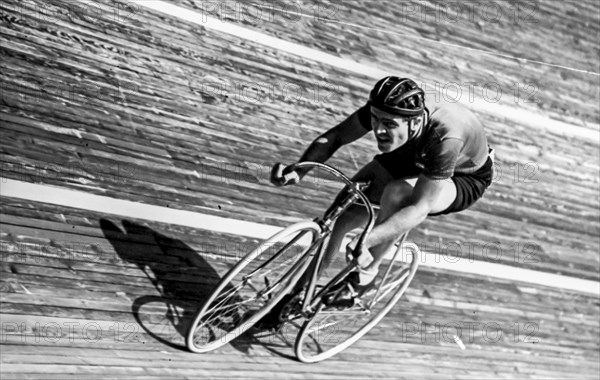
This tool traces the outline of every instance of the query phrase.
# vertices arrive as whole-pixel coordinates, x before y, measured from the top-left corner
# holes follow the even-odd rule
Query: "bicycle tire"
[[[192,323],[186,336],[186,345],[190,351],[198,353],[211,351],[224,345],[239,336],[250,328],[290,291],[302,274],[309,267],[311,250],[319,246],[319,242],[322,238],[322,231],[320,226],[313,221],[304,221],[289,226],[266,240],[239,261],[223,278],[200,309],[195,313]],[[279,288],[271,298],[265,301],[266,303],[249,315],[240,315],[227,300],[231,298],[237,292],[220,301],[218,296],[226,295],[236,289],[237,284],[232,284],[240,272],[252,264],[258,266],[252,270],[249,276],[255,276],[258,271],[264,269],[266,265],[281,258],[285,259],[285,253],[296,244],[292,242],[299,236],[303,237],[305,233],[311,233],[309,246],[300,254],[288,261],[290,267],[271,285],[265,273],[265,283],[267,287]],[[224,336],[216,337],[211,329],[220,328],[221,320],[216,320],[217,326],[210,325],[211,315],[216,319],[224,315],[219,316],[219,310],[210,310],[220,306],[221,310],[230,309],[236,314],[232,323],[224,328]],[[261,265],[257,262],[264,252],[291,237],[291,240],[277,251]],[[204,334],[203,328],[207,329],[206,333],[210,335],[206,343],[198,342],[204,335],[197,336],[197,333]],[[249,282],[245,277],[239,290],[245,288],[247,284],[253,285],[251,277]],[[244,305],[247,301],[243,297],[233,299],[240,305]],[[267,290],[268,296],[271,290]],[[203,318],[208,320],[203,322]]]
[[[301,362],[308,363],[315,363],[329,358],[348,348],[375,327],[391,310],[398,302],[412,281],[418,267],[420,251],[416,245],[412,243],[405,244],[413,253],[412,260],[409,266],[397,274],[394,281],[398,281],[391,297],[378,312],[373,315],[366,323],[352,334],[349,338],[345,339],[332,347],[322,352],[313,355],[308,348],[309,343],[307,339],[315,341],[311,346],[315,347],[319,346],[319,337],[321,328],[317,327],[316,334],[311,334],[311,328],[319,319],[318,317],[324,313],[324,307],[322,303],[313,316],[304,322],[297,335],[294,349],[296,356]],[[404,280],[401,280],[402,276],[406,276]],[[339,315],[345,314],[341,311]],[[327,328],[331,325],[324,325]],[[331,315],[335,315],[333,311]]]

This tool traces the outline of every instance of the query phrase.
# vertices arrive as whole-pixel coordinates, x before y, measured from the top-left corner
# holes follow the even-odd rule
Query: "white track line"
[[[279,231],[279,227],[243,221],[147,204],[91,194],[75,190],[40,184],[36,184],[8,179],[2,179],[0,185],[0,196],[45,203],[138,219],[169,224],[173,224],[212,231],[261,239],[265,239]],[[442,269],[534,284],[576,291],[600,296],[600,283],[598,282],[508,266],[499,264],[463,259],[452,262],[447,261],[443,256],[428,253],[420,263],[425,266]]]
[[[162,1],[156,0],[132,0],[136,4],[207,28],[261,44],[292,54],[338,68],[376,79],[392,74],[390,72],[342,58],[294,43],[270,36],[263,33],[222,21],[216,18]],[[476,99],[472,102],[460,102],[465,105],[479,111],[489,113],[501,118],[509,119],[534,128],[546,130],[562,136],[569,136],[582,138],[600,144],[600,126],[592,125],[597,130],[572,125],[514,106],[508,106],[490,102],[480,99]],[[415,77],[412,73],[402,73],[395,71],[393,75],[403,75]],[[435,87],[425,81],[418,79],[432,89]]]
[[[37,184],[2,178],[0,186],[0,196],[5,196],[69,207],[104,213],[113,214],[121,216],[170,224],[174,224],[218,232],[264,239],[268,238],[281,229],[277,227],[220,217],[183,210],[177,210],[166,207],[147,204],[91,194],[80,191],[46,185]]]

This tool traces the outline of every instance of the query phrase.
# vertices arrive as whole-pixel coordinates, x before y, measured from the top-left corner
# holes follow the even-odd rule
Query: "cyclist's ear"
[[[416,132],[421,125],[422,121],[424,120],[423,116],[419,116],[409,119],[409,128],[411,132],[412,133]]]

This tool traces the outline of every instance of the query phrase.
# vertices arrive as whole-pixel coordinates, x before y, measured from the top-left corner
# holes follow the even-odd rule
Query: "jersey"
[[[453,103],[446,103],[425,109],[429,116],[428,122],[417,135],[402,146],[391,152],[384,154],[392,156],[386,158],[387,163],[391,161],[394,165],[415,165],[421,173],[432,179],[440,180],[453,177],[455,173],[468,174],[476,171],[483,166],[488,157],[488,145],[483,126],[474,114],[462,105]],[[361,124],[366,130],[372,130],[369,104],[358,109],[358,117]]]

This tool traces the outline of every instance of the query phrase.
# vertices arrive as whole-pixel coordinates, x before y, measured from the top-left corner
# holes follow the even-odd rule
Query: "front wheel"
[[[321,228],[313,221],[298,222],[286,228],[265,241],[239,261],[219,283],[206,302],[194,317],[186,338],[186,344],[189,350],[199,353],[210,351],[222,346],[243,333],[251,327],[291,290],[310,263],[312,255],[317,249],[321,241]]]
[[[350,308],[341,310],[325,306],[321,303],[315,314],[304,322],[296,338],[295,353],[299,360],[306,363],[318,362],[329,358],[344,350],[357,341],[374,327],[395,305],[407,289],[415,274],[419,263],[420,249],[413,243],[407,243],[398,248],[402,252],[407,247],[412,253],[389,262],[390,269],[387,278],[382,282],[385,270],[381,270],[376,282],[375,288],[365,293],[361,298],[361,303]],[[387,265],[382,265],[383,269]]]

